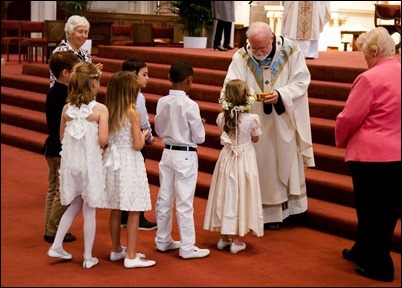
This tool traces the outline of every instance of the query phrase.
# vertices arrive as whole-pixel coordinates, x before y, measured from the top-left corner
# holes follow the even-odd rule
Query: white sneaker
[[[83,261],[83,268],[88,269],[92,268],[94,266],[99,263],[99,262],[98,258],[94,257],[90,258],[92,259],[87,259]]]
[[[48,256],[51,257],[65,259],[67,260],[72,259],[72,255],[61,248],[56,250],[57,249],[54,249],[50,248],[47,253]]]
[[[245,249],[246,248],[246,244],[242,242],[241,241],[238,245],[234,243],[231,244],[230,248],[230,252],[232,253],[236,253]]]
[[[179,249],[180,245],[180,241],[172,241],[167,247],[162,249],[157,247],[156,250],[160,252],[167,252],[167,251]]]
[[[180,252],[180,257],[182,257],[184,259],[203,258],[209,255],[210,254],[210,250],[208,249],[202,249],[195,246],[194,247],[194,251],[191,252],[185,255],[182,255]]]
[[[125,258],[126,254],[126,247],[121,246],[122,250],[121,252],[111,252],[110,255],[110,261],[117,261]]]
[[[217,244],[217,248],[219,249],[223,249],[228,246],[231,245],[232,242],[230,241],[225,241],[222,239],[220,239]]]
[[[156,264],[156,261],[152,260],[146,259],[144,254],[138,253],[137,252],[137,257],[133,259],[124,258],[124,267],[127,268],[139,268],[148,267],[152,266]]]

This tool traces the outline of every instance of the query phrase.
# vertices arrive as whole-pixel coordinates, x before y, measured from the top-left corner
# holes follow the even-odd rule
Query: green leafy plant
[[[87,10],[89,10],[92,1],[57,1],[57,8],[65,12],[67,18],[71,16],[72,15],[84,15]]]
[[[170,12],[178,16],[178,22],[181,24],[181,28],[187,36],[193,36],[197,37],[204,36],[206,27],[212,24],[211,1],[206,1],[202,0],[192,1],[186,0],[188,1],[170,1]]]

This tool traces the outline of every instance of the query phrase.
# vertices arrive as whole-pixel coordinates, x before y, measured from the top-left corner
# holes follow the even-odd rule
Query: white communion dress
[[[240,122],[237,132],[237,140],[229,137],[226,132],[222,132],[221,141],[223,147],[216,163],[211,182],[206,209],[203,228],[206,230],[218,231],[222,234],[245,236],[250,230],[255,236],[263,236],[264,230],[260,188],[256,156],[254,148],[252,144],[251,137],[261,135],[259,116],[255,114],[247,113],[239,113]],[[217,123],[222,131],[224,123],[223,113],[219,113]]]
[[[79,107],[70,105],[66,113],[73,120],[67,121],[62,143],[60,170],[60,201],[62,205],[67,205],[71,203],[74,198],[80,195],[85,202],[92,207],[97,207],[102,194],[104,193],[105,177],[100,146],[98,140],[98,123],[93,121],[89,121],[85,119],[93,113],[92,109],[98,103],[94,100],[87,105],[83,104]]]
[[[106,151],[104,163],[106,170],[106,183],[105,196],[101,206],[104,208],[115,209],[127,211],[147,211],[152,210],[149,185],[144,160],[141,152],[134,149],[133,145],[131,125],[129,120],[125,119],[123,125],[118,132],[109,133],[109,145]]]

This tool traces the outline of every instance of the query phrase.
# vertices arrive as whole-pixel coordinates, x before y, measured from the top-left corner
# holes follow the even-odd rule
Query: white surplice
[[[304,168],[315,166],[312,143],[310,120],[307,89],[310,82],[310,74],[301,51],[293,42],[277,36],[275,42],[275,54],[269,67],[261,68],[251,55],[249,44],[237,51],[234,55],[224,82],[224,87],[228,81],[238,78],[243,80],[257,92],[268,92],[276,89],[280,94],[286,111],[279,116],[273,108],[270,114],[264,114],[262,102],[254,102],[251,112],[260,116],[262,134],[259,141],[253,145],[256,151],[264,216],[264,223],[281,222],[290,215],[305,212],[307,208],[307,200]]]
[[[320,34],[323,30],[325,24],[331,20],[330,11],[330,1],[283,1],[284,10],[282,26],[282,36],[290,39],[296,42],[302,51],[305,57],[314,58],[318,58],[318,43],[320,36]]]

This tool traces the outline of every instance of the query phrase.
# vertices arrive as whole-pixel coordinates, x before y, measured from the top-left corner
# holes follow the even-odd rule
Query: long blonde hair
[[[107,90],[105,100],[105,104],[109,111],[109,132],[118,131],[122,125],[126,117],[135,117],[134,109],[137,98],[140,88],[140,84],[135,73],[127,71],[120,71],[113,74],[107,85]]]
[[[101,73],[93,63],[87,62],[80,62],[74,66],[71,73],[71,77],[69,82],[68,89],[67,103],[79,107],[83,104],[89,104],[92,100],[96,99],[96,95],[98,90],[93,84],[93,81],[97,81],[101,78]]]
[[[225,89],[225,99],[227,103],[230,103],[230,107],[239,106],[243,106],[247,105],[249,87],[248,87],[247,83],[242,80],[238,79],[233,79],[226,84]],[[244,112],[233,111],[230,109],[224,111],[224,124],[223,129],[230,137],[234,137],[236,133],[236,128],[239,124],[239,120],[238,113],[242,113]],[[236,114],[235,118],[232,113]]]

